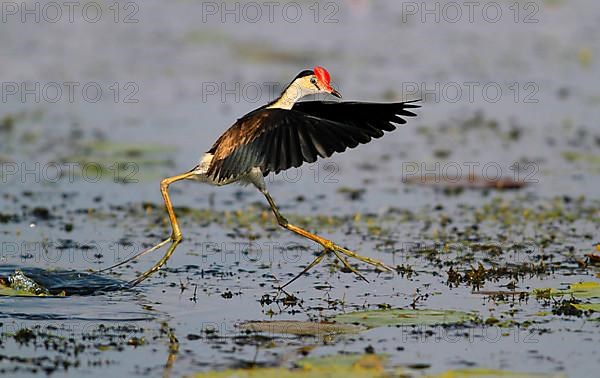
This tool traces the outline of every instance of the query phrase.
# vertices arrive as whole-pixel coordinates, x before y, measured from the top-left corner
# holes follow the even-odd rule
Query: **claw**
[[[343,263],[345,267],[358,276],[358,277],[366,282],[369,282],[365,277],[347,262],[347,260],[342,257],[339,253],[339,252],[334,249],[333,248],[333,252],[339,260]]]

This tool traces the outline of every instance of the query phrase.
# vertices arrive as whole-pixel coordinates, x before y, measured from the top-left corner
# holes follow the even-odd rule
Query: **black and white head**
[[[312,70],[304,70],[297,75],[283,92],[280,98],[272,103],[270,107],[284,108],[289,109],[300,99],[306,96],[319,94],[323,93],[332,95],[341,99],[341,94],[331,86],[329,73],[324,67],[317,66]]]
[[[290,86],[294,86],[302,91],[302,97],[307,95],[323,93],[330,94],[341,99],[341,94],[330,85],[331,76],[325,68],[317,66],[312,70],[305,70],[301,72],[295,77]]]

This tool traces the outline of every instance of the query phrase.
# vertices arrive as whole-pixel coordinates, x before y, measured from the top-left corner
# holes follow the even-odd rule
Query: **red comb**
[[[328,71],[324,68],[319,66],[315,66],[313,70],[318,79],[327,85],[330,85],[330,75]]]

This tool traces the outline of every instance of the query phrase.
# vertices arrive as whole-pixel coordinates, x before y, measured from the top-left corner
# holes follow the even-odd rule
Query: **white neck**
[[[298,100],[311,93],[304,93],[302,86],[296,81],[295,81],[289,85],[279,98],[266,108],[291,109]]]

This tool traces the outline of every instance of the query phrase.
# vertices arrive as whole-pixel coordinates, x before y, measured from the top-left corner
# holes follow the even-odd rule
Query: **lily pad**
[[[222,371],[201,373],[194,376],[197,378],[219,378],[223,377],[250,378],[289,378],[295,378],[300,377],[304,378],[337,377],[351,378],[374,377],[386,377],[399,376],[400,370],[393,374],[384,370],[383,364],[383,360],[380,356],[373,354],[365,354],[363,355],[354,355],[344,356],[336,355],[300,360],[297,364],[298,368],[294,369],[278,368],[266,368],[232,369]]]
[[[295,362],[296,365],[304,369],[312,369],[333,366],[343,366],[350,367],[355,366],[379,368],[383,368],[383,364],[387,359],[387,355],[365,354],[341,354],[337,355],[332,355],[313,357],[307,357]]]
[[[584,311],[600,312],[600,303],[591,303],[589,304],[572,304],[572,306],[579,310]]]
[[[582,283],[577,283],[570,285],[570,291],[575,297],[580,298],[600,298],[600,283],[596,282],[580,282]]]
[[[366,328],[348,324],[341,324],[325,322],[291,321],[251,321],[240,324],[239,329],[257,332],[263,332],[273,334],[290,334],[303,336],[326,335],[338,334],[357,333],[364,330]]]
[[[584,282],[571,284],[568,290],[557,290],[549,288],[543,289],[535,289],[534,292],[538,299],[550,299],[551,297],[572,296],[579,299],[591,299],[591,303],[570,303],[571,306],[578,310],[583,311],[600,312],[600,304],[597,298],[600,298],[600,283],[592,281]]]
[[[519,378],[536,378],[565,377],[561,374],[552,374],[536,373],[520,372],[501,370],[478,368],[468,369],[451,370],[435,375],[427,376],[430,378],[473,378],[477,377],[486,378],[502,377]]]
[[[359,324],[371,328],[385,326],[405,326],[428,325],[454,324],[467,322],[473,320],[475,316],[473,313],[469,313],[453,310],[444,310],[426,309],[422,310],[404,309],[387,309],[385,310],[379,310],[361,311],[338,315],[334,317],[335,321],[346,324]]]
[[[544,288],[534,289],[534,294],[539,298],[546,298],[562,296],[568,295],[572,295],[577,298],[600,298],[600,283],[592,281],[576,283],[570,285],[568,290],[557,290],[550,288]]]

